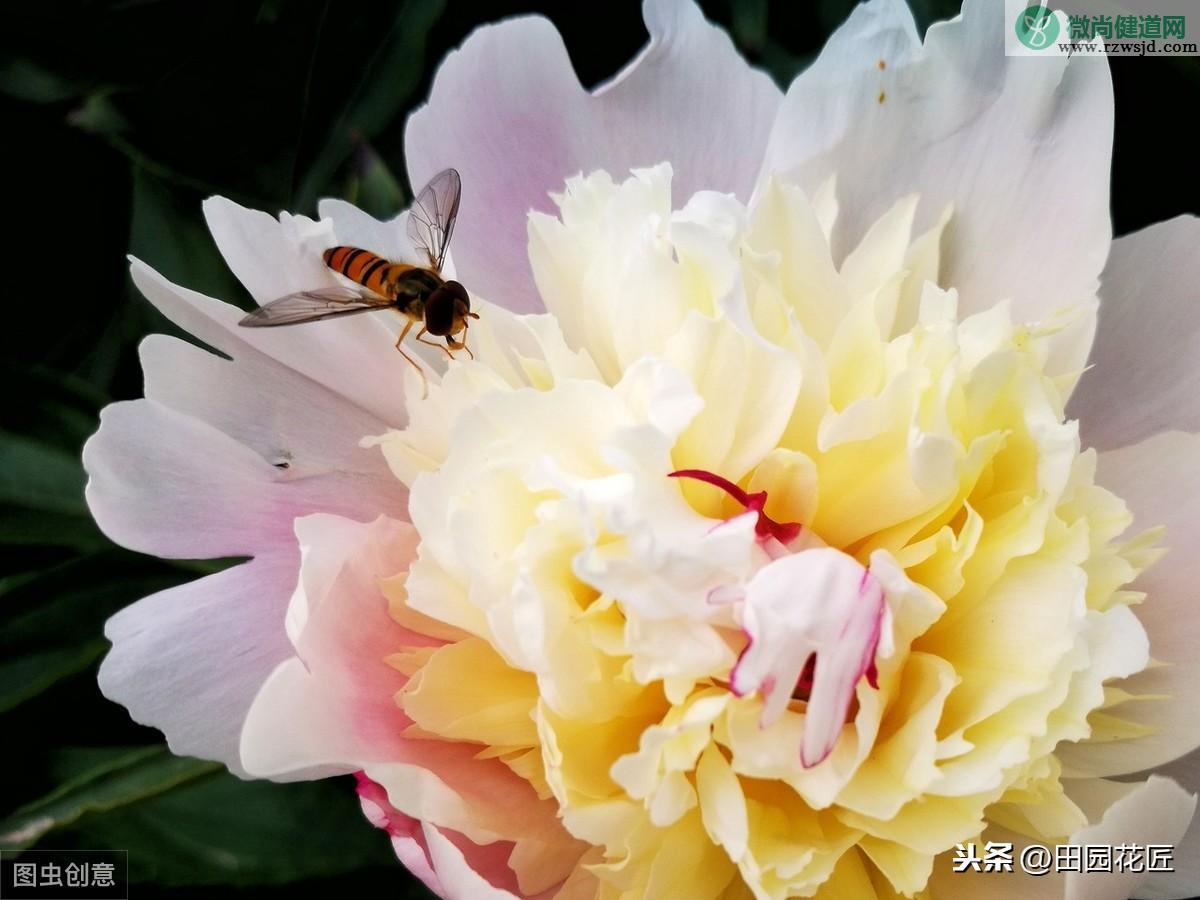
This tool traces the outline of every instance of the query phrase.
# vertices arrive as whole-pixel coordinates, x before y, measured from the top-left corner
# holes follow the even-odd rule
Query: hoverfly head
[[[463,286],[455,281],[446,281],[433,291],[425,302],[425,326],[430,334],[449,338],[463,331],[467,327],[469,318],[478,318],[477,314],[471,312],[469,295]],[[448,341],[452,348],[457,349],[452,342]]]

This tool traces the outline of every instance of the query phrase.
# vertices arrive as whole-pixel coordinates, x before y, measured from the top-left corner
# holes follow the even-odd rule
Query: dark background
[[[354,892],[375,887],[401,897],[411,880],[393,858],[386,837],[362,820],[351,785],[343,781],[285,786],[238,781],[214,764],[169,756],[157,732],[133,724],[123,709],[102,699],[95,683],[105,617],[139,597],[221,567],[221,561],[178,562],[143,557],[113,546],[92,525],[83,502],[79,451],[104,403],[142,394],[135,346],[149,332],[177,333],[128,283],[125,254],[134,253],[175,281],[245,306],[249,298],[224,267],[201,221],[200,200],[217,192],[252,207],[314,214],[318,196],[342,196],[381,216],[397,213],[408,201],[402,138],[406,113],[426,96],[435,64],[479,23],[522,12],[541,11],[559,25],[582,81],[591,86],[615,72],[646,40],[638,3],[628,0],[591,4],[395,0],[333,3],[328,0],[135,0],[76,2],[6,3],[0,33],[0,104],[8,244],[4,256],[0,438],[0,789],[0,835],[38,821],[36,848],[127,848],[137,897],[282,897],[299,887]],[[1200,59],[1114,59],[1117,120],[1112,207],[1117,235],[1200,206],[1195,147],[1186,129],[1200,101]],[[706,14],[729,29],[744,53],[785,86],[850,10],[847,1],[706,0]],[[914,0],[920,26],[957,11],[942,0]]]

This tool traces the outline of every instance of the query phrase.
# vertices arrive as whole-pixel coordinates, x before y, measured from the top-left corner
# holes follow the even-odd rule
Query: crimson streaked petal
[[[789,703],[810,656],[816,654],[815,675],[805,717],[801,759],[806,768],[817,765],[831,752],[843,726],[856,685],[871,666],[879,639],[884,607],[883,587],[855,559],[833,548],[817,548],[776,559],[758,571],[747,585],[741,619],[749,641],[731,675],[731,687],[738,695],[758,691],[763,695],[762,723],[765,728],[776,721]]]

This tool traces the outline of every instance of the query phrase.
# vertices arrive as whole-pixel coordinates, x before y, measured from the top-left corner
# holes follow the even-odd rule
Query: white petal
[[[1099,326],[1089,368],[1070,402],[1069,415],[1079,419],[1083,444],[1105,449],[1127,446],[1168,428],[1200,432],[1200,258],[1200,218],[1181,216],[1116,240],[1102,277]]]
[[[281,554],[247,563],[143,599],[110,618],[104,632],[114,646],[100,667],[99,682],[103,695],[125,706],[135,721],[163,730],[173,753],[223,761],[235,774],[244,775],[238,756],[239,735],[250,703],[268,674],[292,652],[280,623],[295,581],[296,555]]]
[[[390,426],[399,427],[406,421],[402,381],[410,368],[390,345],[387,330],[376,324],[359,322],[381,314],[285,328],[239,328],[237,323],[244,315],[238,308],[174,284],[139,260],[131,259],[131,276],[138,289],[160,312],[185,331],[237,361],[250,354],[262,354],[331,391]]]
[[[246,209],[220,196],[206,199],[203,210],[212,235],[228,266],[260,305],[297,291],[348,287],[323,263],[322,251],[336,243],[330,222],[315,223],[305,217],[282,214],[279,221],[257,210]],[[353,398],[389,386],[396,395],[401,395],[407,364],[386,342],[393,342],[402,318],[394,313],[358,315],[305,327],[254,329],[254,336],[244,336],[249,329],[238,329],[239,337]],[[369,388],[362,384],[346,390],[353,380],[369,380],[368,368],[383,380]],[[158,305],[156,300],[139,284],[144,294]]]
[[[1152,845],[1175,844],[1182,838],[1195,811],[1196,796],[1187,792],[1170,779],[1153,776],[1107,807],[1100,821],[1073,834],[1070,843],[1112,846],[1125,844]],[[1148,878],[1145,872],[1125,872],[1121,873],[1068,873],[1065,900],[1124,900],[1131,896],[1143,896],[1138,886]],[[1104,788],[1083,783],[1074,787],[1072,797],[1080,796],[1079,805],[1086,806],[1085,794],[1088,790]]]
[[[1051,871],[1037,878],[1022,873],[1019,860],[1022,849],[1034,842],[1027,837],[992,825],[975,844],[980,855],[985,841],[1013,844],[1014,871],[1008,872],[952,872],[952,854],[943,854],[935,862],[930,888],[934,898],[951,897],[967,900],[1007,900],[1014,897],[1045,900],[1123,900],[1131,896],[1152,900],[1183,897],[1190,892],[1155,893],[1153,876],[1142,873],[1109,874],[1093,873],[1086,875]],[[1168,779],[1153,777],[1147,783],[1127,784],[1096,779],[1065,781],[1066,791],[1094,823],[1077,831],[1070,839],[1070,844],[1112,846],[1124,844],[1176,843],[1193,811],[1196,800]]]
[[[322,259],[322,251],[336,244],[330,223],[317,223],[304,217],[285,215],[277,219],[264,212],[243,207],[224,197],[213,196],[202,204],[206,222],[226,263],[256,301],[263,304],[291,292],[339,286],[338,280]]]
[[[651,44],[611,83],[591,95],[578,83],[560,36],[548,21],[533,17],[515,19],[479,29],[442,63],[435,79],[428,104],[410,118],[405,136],[411,182],[419,185],[443,167],[454,165],[463,177],[463,200],[453,248],[458,275],[469,288],[514,310],[540,309],[526,255],[526,213],[531,209],[553,212],[548,192],[561,190],[567,176],[602,168],[619,178],[631,169],[670,160],[675,170],[675,197],[682,201],[701,188],[734,193],[747,200],[779,101],[779,91],[765,74],[752,70],[738,55],[727,35],[705,21],[699,9],[687,0],[649,0],[643,8]]]
[[[418,255],[407,238],[407,211],[387,221],[378,220],[348,202],[339,199],[327,198],[321,200],[318,205],[319,216],[332,220],[334,235],[338,244],[362,248],[394,261],[427,264]]]
[[[300,486],[310,478],[337,479],[346,499],[355,499],[355,515],[368,519],[382,511],[403,518],[407,503],[406,492],[391,474],[380,452],[361,448],[360,438],[383,427],[381,420],[328,389],[267,356],[245,347],[232,362],[178,339],[162,335],[151,335],[139,346],[147,398],[210,425],[249,448],[274,467],[270,480]]]
[[[1134,610],[1150,637],[1150,655],[1168,665],[1151,668],[1117,684],[1134,695],[1168,695],[1167,699],[1128,702],[1113,708],[1112,713],[1155,727],[1158,732],[1136,739],[1065,746],[1059,749],[1073,771],[1100,776],[1146,770],[1172,760],[1200,745],[1200,718],[1196,714],[1195,698],[1200,685],[1200,659],[1195,651],[1200,642],[1200,557],[1196,550],[1200,532],[1200,436],[1171,431],[1132,446],[1100,455],[1097,482],[1125,499],[1135,516],[1132,533],[1163,524],[1167,532],[1161,543],[1169,552],[1136,580],[1133,587],[1146,592],[1147,599]]]
[[[1175,845],[1173,873],[1153,873],[1138,890],[1136,895],[1143,900],[1169,900],[1200,895],[1200,817],[1193,816],[1186,834]],[[1159,768],[1153,773],[1173,779],[1185,789],[1194,793],[1200,790],[1200,751],[1194,751],[1188,755]]]
[[[115,403],[102,410],[100,428],[84,446],[83,461],[89,476],[86,495],[91,512],[106,535],[124,547],[169,558],[210,558],[249,555],[263,549],[293,545],[289,535],[291,524],[278,487],[284,476],[253,451],[210,426],[151,400]]]
[[[918,233],[934,225],[948,205],[954,213],[943,239],[942,284],[957,288],[968,314],[1010,297],[1021,320],[1040,320],[1067,302],[1083,300],[1093,293],[1109,246],[1108,189],[1113,107],[1107,64],[1103,58],[1025,59],[1004,56],[1005,4],[975,0],[965,3],[962,18],[930,27],[923,48],[908,8],[901,0],[877,0],[859,6],[829,41],[815,64],[798,77],[787,93],[769,148],[764,174],[789,171],[810,194],[832,174],[837,174],[839,214],[834,233],[835,253],[843,256],[878,218],[902,196],[915,192],[921,197],[914,230]]]

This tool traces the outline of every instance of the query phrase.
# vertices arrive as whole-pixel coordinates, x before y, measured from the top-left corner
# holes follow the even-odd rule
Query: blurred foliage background
[[[332,0],[91,0],[6,4],[0,39],[0,117],[4,134],[6,195],[16,195],[5,266],[0,459],[0,712],[6,763],[0,770],[0,833],[5,847],[127,849],[137,897],[283,896],[297,889],[388,890],[390,896],[426,896],[395,862],[385,836],[362,820],[351,785],[341,780],[295,786],[239,782],[216,764],[170,756],[157,732],[133,724],[123,709],[104,700],[95,684],[105,617],[142,596],[217,569],[220,561],[161,561],[119,549],[99,533],[83,505],[80,449],[105,403],[142,394],[136,346],[148,332],[178,333],[128,283],[125,255],[136,254],[176,281],[247,307],[249,299],[223,265],[201,221],[200,200],[216,192],[255,208],[313,213],[320,196],[343,196],[379,216],[392,215],[408,203],[402,136],[407,112],[425,98],[436,63],[478,24],[518,13],[542,12],[560,27],[583,83],[593,85],[617,70],[647,40],[636,0],[590,4],[395,0],[332,4]],[[1200,59],[1122,59],[1113,62],[1117,110],[1113,213],[1117,234],[1199,207],[1193,139],[1184,130],[1200,99]],[[852,5],[844,0],[705,0],[706,14],[729,29],[745,54],[785,85],[812,57]],[[921,27],[957,12],[952,2],[912,0]]]

